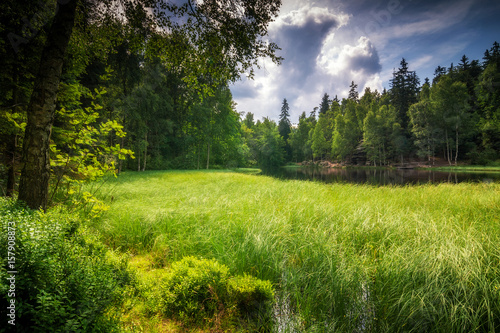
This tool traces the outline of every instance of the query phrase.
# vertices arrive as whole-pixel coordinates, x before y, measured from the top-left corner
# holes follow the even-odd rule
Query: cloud
[[[431,65],[434,65],[433,59],[434,61],[434,56],[432,55],[424,55],[417,59],[416,59],[412,62],[412,66],[415,68],[418,68]]]
[[[384,47],[388,43],[396,39],[405,39],[413,37],[431,34],[442,31],[462,23],[470,12],[474,5],[474,0],[464,0],[456,2],[430,1],[416,0],[418,1],[404,1],[390,0],[386,7],[378,7],[356,18],[353,22],[353,27],[359,36],[367,36],[380,47]],[[399,5],[391,7],[391,3]]]
[[[343,13],[335,13],[327,8],[322,8],[315,6],[311,8],[311,4],[307,4],[297,10],[293,10],[277,19],[270,28],[272,29],[280,29],[285,26],[298,27],[303,28],[308,26],[312,23],[319,26],[324,29],[328,30],[333,27],[338,27],[347,23],[349,16]]]
[[[353,46],[348,44],[345,45],[340,48],[327,45],[323,48],[318,58],[318,64],[331,74],[337,76],[350,75],[366,75],[368,76],[380,72],[381,66],[377,50],[367,37],[362,36],[358,39],[357,44]]]
[[[281,53],[284,58],[281,73],[286,76],[289,81],[304,82],[314,71],[316,64],[316,58],[322,47],[324,40],[335,30],[346,24],[349,20],[349,16],[341,12],[335,13],[327,8],[312,7],[308,4],[281,16],[270,26],[269,32],[271,37],[282,49]]]
[[[475,5],[475,0],[446,1],[426,0],[389,0],[391,1],[374,3],[372,7],[355,15],[346,28],[356,37],[367,36],[380,52],[380,62],[384,67],[380,75],[382,81],[387,85],[392,76],[392,71],[396,68],[403,57],[409,61],[412,70],[416,70],[418,75],[423,77],[432,75],[433,68],[438,65],[439,59],[448,58],[439,51],[439,44],[449,44],[460,31],[462,25],[468,20]],[[390,10],[391,2],[399,5],[395,11]],[[455,48],[451,49],[447,48],[446,54],[450,55],[455,53]],[[459,43],[464,48],[464,39]]]

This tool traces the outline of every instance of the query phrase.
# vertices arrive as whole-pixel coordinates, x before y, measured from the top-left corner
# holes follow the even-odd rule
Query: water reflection
[[[490,172],[447,172],[430,170],[414,169],[400,169],[350,168],[331,168],[303,167],[301,168],[281,168],[273,171],[265,172],[264,174],[284,179],[311,180],[324,182],[328,183],[337,182],[358,183],[378,185],[387,185],[391,184],[404,185],[408,184],[437,183],[447,182],[451,183],[470,182],[500,182],[500,173]]]

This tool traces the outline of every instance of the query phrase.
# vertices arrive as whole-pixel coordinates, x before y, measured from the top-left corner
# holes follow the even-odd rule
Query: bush
[[[193,257],[186,257],[180,261],[173,263],[170,272],[167,276],[162,287],[162,296],[165,314],[173,316],[177,316],[184,321],[188,321],[191,319],[203,319],[207,317],[211,317],[222,310],[223,302],[227,298],[226,294],[226,287],[229,276],[229,269],[225,266],[220,264],[214,260],[200,260]]]
[[[179,319],[188,324],[201,323],[213,323],[217,325],[237,321],[241,324],[248,326],[257,324],[260,330],[269,330],[272,306],[274,299],[274,293],[270,281],[263,281],[247,275],[231,277],[227,266],[221,264],[214,260],[202,259],[191,257],[186,257],[181,260],[172,264],[171,269],[160,287],[161,310],[165,315]]]
[[[268,281],[264,281],[245,274],[244,276],[238,276],[231,278],[228,282],[228,293],[231,303],[236,305],[237,313],[238,317],[252,323],[257,324],[260,329],[265,328],[265,330],[270,330],[272,321],[272,308],[274,301],[274,292],[271,283]]]
[[[0,198],[0,223],[2,230],[0,238],[1,257],[0,282],[0,317],[7,318],[7,305],[11,298],[8,296],[9,282],[6,278],[11,275],[6,272],[15,269],[15,327],[18,332],[79,332],[95,331],[110,332],[118,330],[118,319],[110,313],[111,306],[121,303],[126,285],[131,285],[134,277],[126,270],[126,262],[122,260],[111,262],[107,257],[107,250],[103,245],[81,230],[78,220],[67,213],[59,211],[52,211],[46,214],[36,211],[24,209],[11,200]],[[15,266],[7,266],[8,229],[15,225]],[[0,332],[5,332],[14,326],[4,324]]]
[[[494,161],[499,157],[498,152],[497,152],[493,149],[488,149],[488,148],[481,151],[477,151],[479,150],[475,149],[468,153],[467,155],[471,160],[471,164],[482,165],[490,165],[494,164]]]

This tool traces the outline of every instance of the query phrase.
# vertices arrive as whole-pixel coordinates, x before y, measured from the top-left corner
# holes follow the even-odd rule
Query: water
[[[319,181],[327,183],[340,182],[381,185],[399,185],[448,182],[449,183],[472,182],[500,182],[500,172],[451,172],[416,169],[390,169],[358,168],[354,167],[348,168],[331,168],[303,167],[301,168],[283,168],[270,172],[264,174],[284,179],[310,180]]]

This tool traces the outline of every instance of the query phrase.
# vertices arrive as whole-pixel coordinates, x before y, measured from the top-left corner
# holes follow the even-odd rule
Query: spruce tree
[[[281,112],[279,118],[279,122],[278,127],[279,135],[283,138],[285,151],[285,160],[290,161],[292,156],[291,152],[291,148],[288,140],[290,136],[291,130],[291,123],[289,119],[290,116],[289,111],[289,106],[287,101],[285,97],[282,105]]]
[[[439,65],[436,68],[434,73],[433,84],[437,83],[440,77],[446,74],[446,68]]]
[[[331,102],[329,99],[329,96],[326,92],[322,98],[322,102],[321,100],[319,115],[326,114],[330,106]]]
[[[349,96],[348,94],[348,99],[352,100],[356,102],[359,100],[359,94],[357,90],[358,85],[353,82],[355,81],[352,81],[350,87]]]
[[[290,116],[289,111],[289,106],[287,101],[285,97],[282,105],[281,112],[279,118],[279,122],[278,129],[280,134],[286,142],[288,140],[291,130],[291,123],[289,119]]]
[[[408,64],[404,58],[403,58],[400,64],[401,67],[393,73],[393,77],[390,82],[391,88],[391,103],[396,109],[398,117],[397,121],[399,122],[404,129],[408,129],[409,120],[408,113],[409,107],[413,104],[417,102],[420,81],[415,71],[410,71],[408,68]]]

